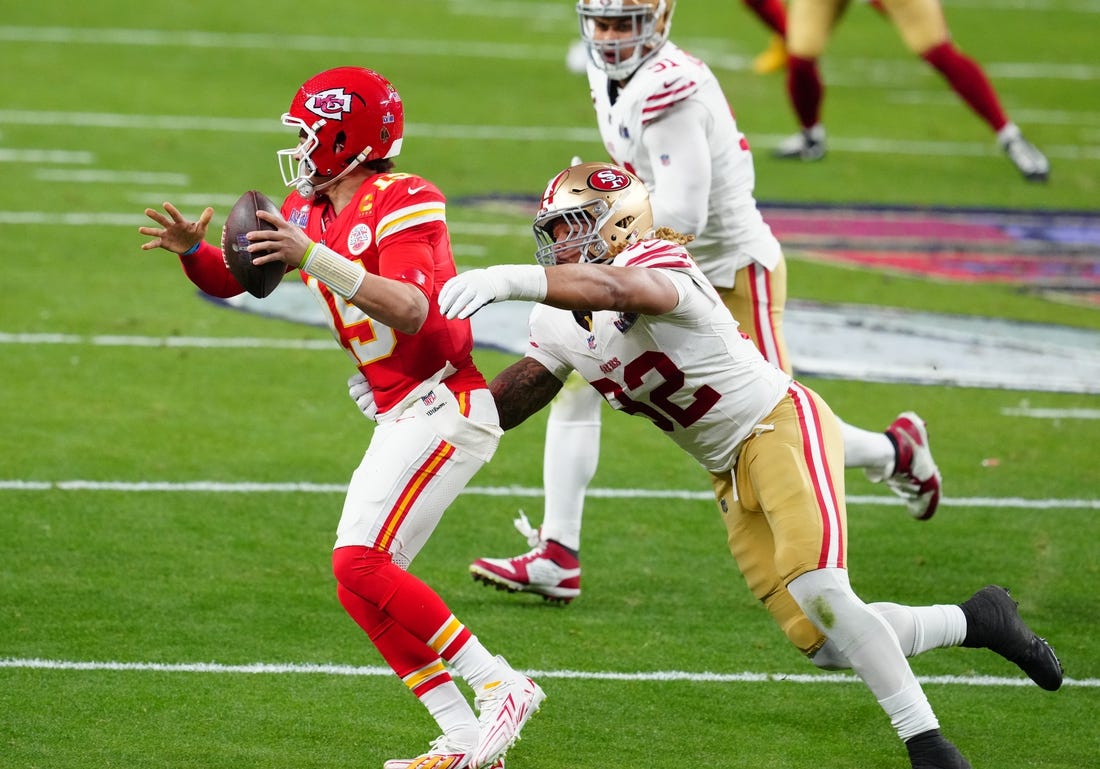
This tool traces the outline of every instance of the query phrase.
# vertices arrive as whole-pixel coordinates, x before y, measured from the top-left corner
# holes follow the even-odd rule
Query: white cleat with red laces
[[[437,746],[446,737],[440,737],[433,743],[428,752],[414,759],[391,759],[384,762],[383,769],[458,769],[462,767],[469,769],[475,769],[475,765],[469,762],[470,754],[462,752],[446,752],[452,749],[445,744]],[[482,769],[505,769],[505,762],[503,756]]]
[[[451,743],[447,735],[441,735],[431,743],[427,752],[414,758],[408,759],[391,759],[384,762],[383,769],[472,769],[471,759],[472,755],[468,748],[464,749]]]
[[[545,693],[533,680],[519,672],[506,668],[509,672],[506,676],[480,687],[475,698],[475,706],[479,715],[479,739],[470,761],[471,769],[495,766],[520,737],[522,729],[532,715],[537,712],[545,698]],[[500,659],[502,665],[507,665]]]
[[[392,759],[385,762],[383,769],[450,769],[453,765],[446,762],[450,756],[431,754],[426,754],[416,759]],[[483,769],[505,769],[505,762],[502,757]],[[422,763],[426,760],[434,760],[436,763]],[[464,765],[469,769],[474,769],[473,764]],[[413,762],[422,762],[416,764]]]
[[[897,458],[891,475],[885,479],[889,488],[904,499],[909,513],[918,520],[927,520],[935,514],[941,495],[941,475],[931,455],[925,422],[915,412],[904,412],[898,416],[886,431],[896,444]]]
[[[568,603],[580,594],[580,567],[577,553],[555,541],[541,539],[540,530],[532,527],[524,512],[520,511],[519,516],[513,524],[533,549],[524,554],[510,558],[484,558],[476,560],[469,567],[472,577],[477,581],[511,592],[529,592],[541,595],[548,601]]]

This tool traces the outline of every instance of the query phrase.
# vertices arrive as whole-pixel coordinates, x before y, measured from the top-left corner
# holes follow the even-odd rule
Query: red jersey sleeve
[[[196,253],[186,256],[180,253],[179,257],[184,273],[200,290],[209,295],[221,298],[228,298],[241,294],[244,290],[225,266],[220,248],[203,241]]]
[[[430,301],[435,289],[435,274],[437,269],[435,255],[436,243],[446,242],[446,226],[441,222],[431,222],[424,224],[413,230],[396,234],[379,243],[379,274],[384,277],[412,284],[419,288]]]

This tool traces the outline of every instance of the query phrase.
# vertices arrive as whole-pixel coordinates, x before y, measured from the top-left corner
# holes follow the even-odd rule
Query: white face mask
[[[671,24],[671,4],[666,0],[659,0],[654,4],[628,4],[618,0],[602,3],[594,3],[581,0],[577,5],[581,35],[593,63],[612,79],[621,80],[628,78],[667,40]]]

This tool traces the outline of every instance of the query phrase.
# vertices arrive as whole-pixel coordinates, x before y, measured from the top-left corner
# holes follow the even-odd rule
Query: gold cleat
[[[788,58],[784,38],[777,34],[772,36],[767,48],[752,61],[752,71],[757,74],[768,74],[785,69]]]

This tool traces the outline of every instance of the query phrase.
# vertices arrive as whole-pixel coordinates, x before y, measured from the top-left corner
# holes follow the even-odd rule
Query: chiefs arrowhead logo
[[[307,110],[323,118],[331,120],[342,120],[343,114],[351,111],[351,104],[352,96],[346,92],[342,87],[338,87],[320,92],[309,97],[303,105]]]

